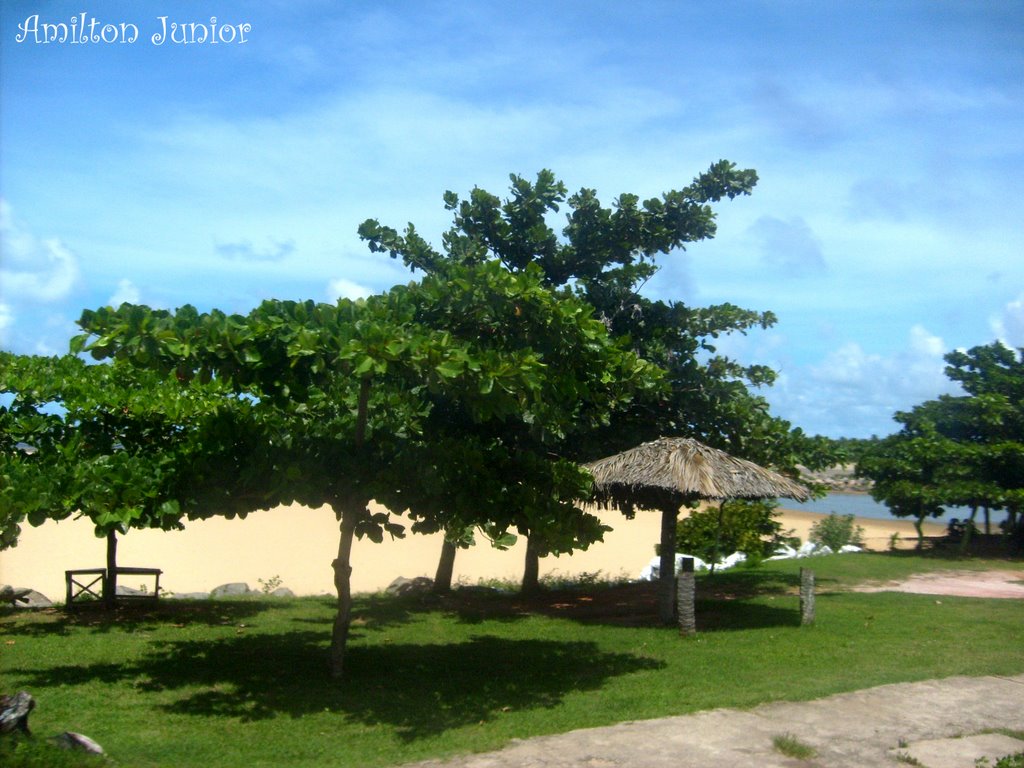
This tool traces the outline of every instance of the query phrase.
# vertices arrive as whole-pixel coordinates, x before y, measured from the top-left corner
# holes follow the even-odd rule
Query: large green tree
[[[960,384],[967,393],[955,425],[949,432],[951,437],[974,447],[973,478],[977,487],[969,504],[981,504],[986,510],[1005,509],[1010,529],[1020,528],[1021,511],[1024,506],[1024,348],[1013,349],[998,341],[963,351],[954,351],[946,356],[946,375]]]
[[[777,435],[754,437],[749,427],[752,411],[766,413],[765,402],[751,396],[746,384],[770,384],[775,374],[765,366],[742,366],[717,352],[714,340],[723,335],[773,325],[773,313],[744,310],[730,304],[695,309],[681,301],[652,299],[639,291],[659,270],[657,259],[714,236],[717,227],[712,203],[750,194],[758,178],[754,171],[723,160],[714,164],[687,186],[644,201],[631,194],[620,194],[609,208],[602,205],[594,189],[582,189],[572,196],[548,169],[539,173],[534,183],[513,174],[510,195],[505,201],[477,187],[464,201],[451,191],[444,194],[445,207],[453,212],[453,226],[443,235],[441,251],[427,243],[410,223],[402,233],[371,219],[361,224],[359,232],[374,252],[383,252],[429,274],[441,274],[451,265],[496,259],[512,273],[538,267],[545,283],[586,299],[614,338],[627,340],[637,353],[667,371],[668,387],[633,401],[632,406],[617,413],[601,431],[592,432],[587,440],[575,442],[581,458],[595,458],[665,434],[685,434],[722,447],[764,454]],[[565,225],[557,232],[551,217],[566,206]]]
[[[919,431],[902,431],[884,438],[862,455],[857,466],[857,475],[873,480],[872,495],[875,500],[886,504],[895,517],[912,517],[918,534],[918,548],[923,544],[923,522],[929,517],[941,517],[946,496],[946,471],[949,459],[956,451],[956,445],[930,428]]]
[[[332,641],[332,671],[341,677],[351,609],[351,548],[355,535],[380,540],[387,532],[398,535],[402,527],[386,513],[370,513],[369,502],[374,498],[395,512],[408,511],[421,529],[456,529],[475,523],[494,531],[545,529],[551,551],[568,551],[601,537],[601,524],[576,504],[589,478],[575,463],[565,460],[547,461],[502,439],[511,434],[524,435],[539,446],[585,421],[602,419],[635,389],[650,385],[655,369],[611,341],[584,301],[555,295],[532,269],[514,275],[490,262],[466,264],[359,302],[340,300],[336,305],[267,301],[244,317],[184,308],[173,313],[126,305],[84,313],[80,323],[89,334],[75,343],[98,356],[174,374],[183,381],[215,379],[234,389],[261,417],[265,440],[252,454],[261,492],[246,496],[255,509],[293,500],[312,506],[330,505],[340,521],[339,553],[333,564],[339,606]],[[456,425],[473,425],[472,440],[453,440]],[[469,466],[479,470],[470,483],[457,481]]]
[[[634,194],[620,194],[608,208],[591,188],[573,194],[548,170],[541,171],[533,182],[513,174],[509,196],[505,200],[476,187],[465,200],[452,191],[444,194],[444,205],[453,213],[453,225],[443,236],[440,250],[425,240],[411,223],[401,232],[370,218],[358,230],[374,252],[384,252],[429,275],[443,275],[453,266],[496,260],[513,274],[538,269],[543,281],[564,296],[573,295],[587,301],[612,336],[664,371],[663,386],[642,391],[600,423],[586,423],[558,445],[557,454],[586,462],[664,435],[686,435],[747,458],[787,469],[823,456],[823,447],[769,413],[766,401],[748,388],[772,383],[775,374],[764,366],[745,366],[717,352],[715,340],[722,335],[769,327],[776,321],[772,313],[745,310],[730,304],[695,309],[680,301],[652,299],[640,291],[659,269],[657,259],[714,236],[716,229],[714,203],[750,194],[757,180],[756,172],[723,160],[716,163],[686,186],[643,201]],[[661,550],[670,560],[675,544],[675,512],[664,523]],[[663,590],[672,590],[672,573],[663,574]],[[553,218],[565,209],[564,226],[557,228]],[[534,540],[543,540],[543,532],[537,531]]]
[[[52,357],[22,356],[0,352],[0,391],[8,402],[0,408],[0,458],[4,483],[0,489],[0,505],[6,546],[15,546],[22,521],[35,525],[81,515],[91,519],[97,535],[107,539],[107,576],[103,592],[108,605],[113,604],[117,583],[117,536],[135,528],[179,529],[184,514],[202,515],[203,476],[214,466],[215,441],[208,427],[216,418],[211,391],[216,385],[199,385],[183,388],[148,371],[101,365],[87,365],[75,356]]]
[[[873,496],[889,505],[894,514],[916,517],[921,542],[920,522],[929,515],[940,516],[945,506],[971,506],[972,518],[979,507],[985,510],[987,520],[989,509],[1005,509],[1011,526],[1015,526],[1024,497],[1024,385],[1024,350],[1015,351],[998,342],[946,354],[946,374],[964,388],[965,395],[947,395],[925,402],[893,417],[901,426],[900,432],[871,444],[860,456],[857,473],[874,481]]]
[[[455,340],[512,356],[529,350],[544,363],[544,395],[514,418],[475,419],[457,399],[437,400],[428,417],[426,455],[402,470],[409,477],[424,475],[417,484],[419,501],[432,509],[423,511],[422,520],[444,520],[448,537],[480,524],[492,541],[505,542],[504,533],[512,529],[525,538],[530,555],[558,554],[599,540],[604,530],[597,518],[581,509],[578,501],[588,495],[589,482],[565,446],[609,420],[615,412],[627,406],[636,394],[655,389],[660,378],[655,367],[639,359],[625,344],[610,341],[606,326],[593,317],[593,309],[579,297],[550,287],[535,264],[513,273],[495,259],[473,263],[446,262],[420,283],[425,295],[417,319],[432,327],[441,328]],[[469,477],[466,469],[474,463],[463,456],[451,462],[452,451],[436,451],[436,444],[459,446],[456,452],[476,451],[477,467]],[[523,583],[527,592],[538,584],[535,569]],[[570,497],[556,490],[568,482],[576,488]],[[529,286],[528,291],[507,289],[514,285]],[[435,489],[429,497],[421,492],[427,487]]]

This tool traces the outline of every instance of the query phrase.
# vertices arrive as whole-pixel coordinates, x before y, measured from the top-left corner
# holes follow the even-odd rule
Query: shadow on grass
[[[798,597],[781,599],[778,604],[769,604],[745,600],[696,600],[695,609],[695,616],[698,632],[708,632],[731,631],[799,626],[801,620]]]
[[[886,553],[896,558],[920,557],[938,560],[949,560],[953,561],[977,558],[1020,560],[1024,557],[1024,553],[1000,534],[990,534],[974,533],[964,549],[961,540],[947,537],[925,537],[922,549],[900,549]]]
[[[723,600],[748,599],[761,596],[777,596],[789,594],[797,594],[800,586],[800,576],[798,572],[790,573],[772,570],[749,569],[741,568],[713,574],[701,574],[697,581],[697,592],[699,596]],[[834,580],[820,577],[816,580],[823,584]]]
[[[609,678],[664,667],[663,663],[637,655],[602,651],[594,642],[499,638],[485,634],[452,644],[412,644],[352,645],[346,655],[346,678],[340,684],[327,676],[327,640],[322,633],[293,632],[282,635],[253,635],[214,640],[155,643],[149,656],[128,662],[62,666],[43,670],[11,670],[28,688],[101,682],[106,684],[131,683],[139,694],[181,691],[181,697],[161,708],[178,714],[260,720],[283,715],[297,717],[329,710],[357,723],[391,726],[407,742],[491,719],[503,711],[555,707],[571,692],[600,689]]]
[[[465,625],[481,625],[486,622],[514,623],[535,615],[566,620],[590,626],[647,628],[675,632],[677,627],[663,625],[658,616],[657,583],[636,582],[626,584],[589,586],[572,589],[544,590],[529,597],[501,592],[476,589],[457,589],[444,596],[429,594],[394,597],[383,595],[359,598],[353,613],[353,630],[377,631],[414,620],[417,615],[440,612]],[[700,631],[724,631],[796,626],[800,623],[798,595],[799,576],[779,573],[734,572],[703,577],[697,586],[697,618]],[[297,618],[292,621],[323,627],[328,633],[332,617],[326,614],[321,619]],[[828,583],[832,579],[819,579],[819,583]]]
[[[533,615],[568,620],[583,624],[620,627],[663,627],[658,617],[657,582],[634,582],[622,584],[600,584],[560,589],[544,589],[530,596],[477,588],[457,589],[446,595],[418,594],[395,596],[381,594],[357,596],[353,611],[353,630],[378,631],[412,622],[425,613],[445,613],[462,624],[475,625],[489,621],[516,622]],[[87,604],[70,611],[60,608],[32,612],[32,621],[18,621],[18,610],[0,610],[0,622],[6,634],[30,636],[64,636],[83,628],[93,632],[130,631],[168,626],[183,627],[193,624],[211,626],[240,624],[264,613],[290,609],[291,600],[254,599],[204,601],[166,600],[156,605],[122,605],[113,613],[104,610],[100,604]],[[716,629],[744,629],[791,625],[790,609],[762,604],[764,599],[797,594],[800,575],[783,572],[741,569],[712,575],[701,574],[696,585],[703,626]],[[315,629],[328,636],[334,613],[333,598],[301,598],[322,604],[322,615],[299,615],[283,618],[299,628]],[[826,587],[830,579],[818,577],[819,588]],[[739,613],[733,603],[745,606]]]
[[[68,635],[72,629],[87,628],[95,632],[130,631],[165,625],[185,626],[192,623],[209,626],[236,624],[240,621],[270,611],[286,608],[287,602],[268,599],[254,600],[211,600],[203,601],[181,600],[165,600],[156,605],[120,604],[112,611],[105,610],[100,602],[84,603],[70,610],[63,607],[31,610],[31,621],[19,621],[19,616],[24,615],[24,609],[1,609],[0,614],[4,635],[48,636],[53,635]]]
[[[532,614],[590,625],[629,627],[664,627],[658,616],[658,584],[653,582],[630,583],[542,591],[530,596],[457,590],[442,598],[431,595],[405,597],[394,600],[408,615],[433,611],[443,611],[465,624],[479,624],[485,621],[518,621]],[[799,620],[797,604],[765,605],[764,599],[798,594],[799,575],[773,572],[737,571],[712,576],[702,575],[696,589],[698,608],[704,626],[716,629],[745,629],[791,625]],[[393,613],[396,607],[384,599],[379,608]],[[372,609],[366,625],[373,626]]]

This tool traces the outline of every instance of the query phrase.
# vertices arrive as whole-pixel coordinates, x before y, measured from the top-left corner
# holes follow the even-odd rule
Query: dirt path
[[[864,592],[896,591],[920,594],[1013,599],[1024,599],[1024,572],[1008,570],[992,570],[990,571],[947,571],[914,575],[902,581],[895,581],[878,584],[867,584],[856,587],[853,591]]]
[[[513,742],[500,751],[415,764],[419,768],[705,768],[728,765],[734,768],[858,768],[914,764],[928,768],[973,768],[979,758],[986,757],[990,765],[998,758],[1024,748],[1024,742],[1001,734],[974,735],[993,729],[1024,730],[1024,675],[1005,677],[960,678],[888,685],[807,702],[774,702],[748,710],[720,709],[683,716],[629,723]],[[774,745],[775,738],[789,734],[813,750],[813,757],[803,761],[781,754]]]
[[[740,768],[791,768],[802,765],[835,768],[912,764],[928,768],[974,768],[983,757],[991,766],[998,758],[1024,750],[1024,741],[991,730],[1004,728],[1016,734],[1024,730],[1024,675],[1006,677],[960,678],[891,685],[829,697],[818,701],[769,703],[750,710],[719,709],[686,716],[627,723],[513,742],[501,751],[419,763],[414,768],[702,768],[715,764]],[[901,591],[921,594],[1024,599],[1024,572],[1011,570],[949,571],[915,575],[905,580],[860,586],[862,592]],[[636,606],[644,596],[653,604],[654,592],[638,594],[637,584],[604,592],[601,600],[579,604],[567,598],[553,600],[547,610],[583,616],[594,611],[606,622],[620,605]],[[780,753],[774,744],[778,737],[792,735],[813,751],[813,757],[800,761]]]

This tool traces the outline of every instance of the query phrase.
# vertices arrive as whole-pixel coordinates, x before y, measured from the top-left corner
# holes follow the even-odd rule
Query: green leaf
[[[440,376],[451,379],[459,377],[462,373],[464,368],[460,362],[452,360],[447,360],[437,365],[435,369]]]

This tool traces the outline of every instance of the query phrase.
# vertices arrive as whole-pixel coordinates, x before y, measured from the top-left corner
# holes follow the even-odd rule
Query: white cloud
[[[940,359],[945,353],[945,345],[942,338],[931,334],[920,325],[915,325],[910,331],[910,352],[913,357],[924,360]]]
[[[108,300],[109,305],[115,307],[119,307],[122,303],[139,304],[141,296],[138,288],[133,284],[131,280],[124,278],[119,281],[117,288]]]
[[[892,417],[896,411],[907,410],[920,403],[957,390],[957,385],[944,376],[946,346],[942,339],[918,324],[910,329],[905,347],[889,355],[866,352],[858,343],[848,342],[831,351],[821,361],[802,370],[791,370],[780,376],[773,388],[764,393],[778,414],[811,433],[833,436],[864,437],[874,434],[886,434],[897,429]]]
[[[329,281],[326,292],[329,301],[335,301],[340,298],[347,298],[353,300],[366,297],[372,294],[374,291],[367,287],[344,278],[340,278]]]
[[[214,248],[223,258],[250,261],[279,261],[284,259],[295,250],[295,243],[291,240],[282,241],[270,239],[269,246],[262,248],[255,247],[250,240],[242,240],[237,242],[217,243]]]
[[[1021,293],[1016,299],[1007,303],[999,315],[991,320],[990,325],[997,338],[1005,344],[1012,347],[1024,347],[1024,293]]]
[[[811,377],[815,382],[832,382],[847,391],[852,391],[864,403],[890,407],[890,412],[916,404],[953,388],[944,374],[944,362],[945,344],[941,338],[930,333],[920,325],[915,325],[910,331],[906,348],[888,356],[865,353],[858,344],[847,344],[830,354],[820,365],[810,367]]]
[[[56,238],[40,240],[14,220],[13,212],[6,200],[0,200],[0,250],[4,255],[3,267],[0,271],[0,287],[6,301],[32,301],[53,302],[66,298],[77,282],[79,275],[77,257]]]
[[[61,350],[58,347],[51,345],[47,340],[41,339],[36,342],[33,350],[33,354],[41,356],[52,357],[62,354]]]

